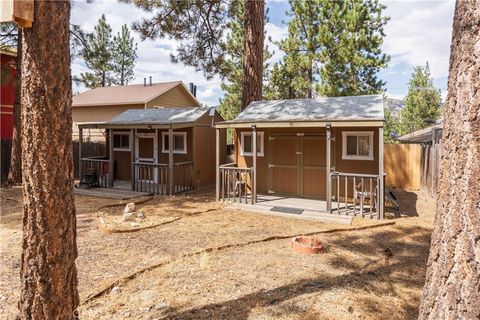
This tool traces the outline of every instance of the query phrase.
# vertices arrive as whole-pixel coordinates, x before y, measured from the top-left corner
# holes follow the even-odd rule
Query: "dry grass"
[[[207,193],[178,197],[160,197],[139,206],[151,223],[182,217],[182,219],[154,228],[131,233],[106,234],[98,229],[98,214],[95,209],[116,201],[76,195],[79,257],[77,261],[81,300],[134,271],[162,262],[167,263],[119,285],[114,291],[78,308],[83,319],[153,319],[164,318],[187,319],[381,319],[415,319],[423,283],[434,209],[433,200],[418,193],[398,191],[404,217],[396,220],[396,225],[347,233],[336,233],[318,236],[327,249],[321,255],[307,256],[291,251],[288,240],[277,240],[245,246],[239,246],[183,258],[178,257],[212,247],[240,243],[276,235],[298,234],[340,227],[335,225],[260,215],[251,215],[222,209]],[[2,218],[0,231],[2,264],[0,272],[0,314],[13,318],[18,297],[21,241],[21,204],[7,198],[21,200],[19,189],[2,189]],[[120,217],[123,207],[103,209],[112,220]],[[365,219],[355,219],[353,224],[361,226],[372,222]],[[217,210],[196,214],[211,209]]]

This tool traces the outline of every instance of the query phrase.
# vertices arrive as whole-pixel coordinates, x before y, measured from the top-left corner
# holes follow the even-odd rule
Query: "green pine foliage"
[[[386,107],[384,111],[385,116],[384,131],[384,143],[395,143],[399,142],[396,139],[401,131],[401,124],[398,118],[391,114],[393,113],[388,109]]]
[[[389,18],[382,15],[385,7],[376,0],[355,0],[341,1],[319,0],[290,0],[291,10],[291,18],[288,29],[288,37],[279,43],[280,48],[286,53],[282,61],[274,65],[268,89],[269,94],[277,98],[308,98],[314,96],[314,92],[323,96],[343,96],[382,93],[385,83],[377,77],[379,70],[387,65],[389,57],[380,50],[385,35],[383,29]]]
[[[90,71],[80,74],[80,77],[75,77],[75,80],[80,82],[89,88],[104,87],[118,84],[122,85],[129,81],[134,79],[133,70],[137,56],[136,55],[137,46],[133,38],[130,38],[130,33],[126,25],[122,26],[122,30],[117,36],[112,38],[112,30],[110,26],[107,22],[103,13],[94,29],[94,32],[87,34],[84,38],[84,46],[81,55],[87,67]]]
[[[120,85],[126,85],[135,78],[133,71],[137,57],[136,51],[137,49],[137,45],[134,40],[130,35],[130,31],[127,25],[123,25],[121,32],[119,32],[117,36],[113,38],[112,70],[113,76],[113,83]]]
[[[441,91],[433,86],[433,79],[432,79],[428,62],[427,62],[425,66],[418,66],[414,68],[411,78],[408,84],[408,93],[405,99],[405,107],[401,113],[401,131],[403,135],[433,125],[440,115],[440,110],[442,105],[441,100]]]

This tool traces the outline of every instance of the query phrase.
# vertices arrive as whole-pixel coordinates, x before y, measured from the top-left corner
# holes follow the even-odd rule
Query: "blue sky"
[[[446,96],[449,54],[454,6],[454,1],[441,0],[431,1],[405,1],[382,1],[387,7],[385,14],[391,18],[385,28],[386,36],[382,47],[384,52],[392,56],[389,66],[380,72],[379,77],[386,82],[387,95],[396,98],[403,98],[407,91],[407,84],[414,66],[424,65],[427,60],[430,65],[435,86],[442,90],[442,97]],[[138,60],[134,71],[136,76],[134,83],[142,83],[144,77],[152,76],[155,82],[177,80],[181,80],[186,83],[193,82],[197,84],[197,94],[200,101],[209,105],[217,105],[220,98],[223,94],[220,88],[220,79],[216,78],[207,81],[200,72],[196,72],[193,68],[178,64],[172,64],[169,59],[170,54],[176,50],[176,41],[168,39],[140,41],[135,33],[138,44]],[[129,5],[119,3],[113,0],[95,0],[92,4],[84,1],[76,1],[73,6],[71,16],[72,22],[80,24],[88,31],[92,31],[102,13],[106,14],[107,21],[112,27],[114,33],[119,32],[122,24],[130,24],[141,19],[146,13]],[[287,1],[268,1],[267,5],[269,12],[269,21],[265,27],[267,35],[276,42],[286,36],[289,16],[284,13],[290,9]],[[78,74],[86,70],[82,61],[78,59],[72,63],[72,74]],[[276,52],[270,62],[272,63],[281,59],[283,53],[274,45],[269,42],[269,47]],[[82,92],[85,88],[77,86],[73,90]]]

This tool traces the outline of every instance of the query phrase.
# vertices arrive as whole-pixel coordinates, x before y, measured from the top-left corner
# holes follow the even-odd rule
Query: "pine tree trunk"
[[[11,153],[11,157],[8,178],[8,184],[20,184],[22,181],[21,158],[21,102],[20,104],[21,96],[21,71],[22,49],[22,32],[21,28],[18,28],[17,50],[15,88],[15,97],[13,113],[13,129]]]
[[[242,109],[246,108],[251,101],[260,101],[262,97],[263,71],[264,32],[264,0],[248,0],[245,5],[245,12],[244,27],[245,31],[244,42],[243,71]]]
[[[73,180],[71,97],[71,86],[69,32],[70,2],[66,1],[36,1],[35,6],[33,27],[23,31],[22,87],[22,105],[24,113],[22,120],[22,154],[24,210],[23,227],[23,247],[21,273],[21,294],[19,304],[19,319],[72,319],[78,305],[77,276],[75,261],[77,256],[76,241],[76,216],[73,195]]]
[[[480,0],[463,0],[456,2],[451,49],[448,94],[443,131],[443,144],[437,201],[437,211],[427,267],[426,282],[424,289],[419,318],[424,319],[480,319],[480,77]]]

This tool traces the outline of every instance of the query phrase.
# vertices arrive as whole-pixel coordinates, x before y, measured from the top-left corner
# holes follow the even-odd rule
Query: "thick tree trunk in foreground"
[[[264,0],[248,0],[245,5],[245,11],[244,26],[245,30],[244,41],[243,72],[243,85],[242,108],[243,110],[251,101],[260,101],[262,97],[263,67],[264,35]]]
[[[419,319],[480,319],[480,76],[480,0],[464,0],[456,2],[451,50],[448,93],[443,134],[443,145],[437,201],[437,211],[428,262],[426,280],[420,311]]]
[[[22,32],[21,28],[18,28],[17,51],[15,83],[15,97],[13,113],[13,130],[11,152],[11,157],[8,178],[8,184],[18,184],[22,182],[21,153],[21,100],[21,71],[22,49]]]
[[[21,293],[19,308],[21,319],[72,319],[79,302],[75,261],[77,254],[75,209],[73,195],[72,127],[71,108],[71,84],[69,38],[70,3],[66,1],[36,1],[33,27],[23,31],[22,89],[22,105],[24,113],[22,120],[22,153],[24,212],[23,225],[23,248],[21,274]]]

